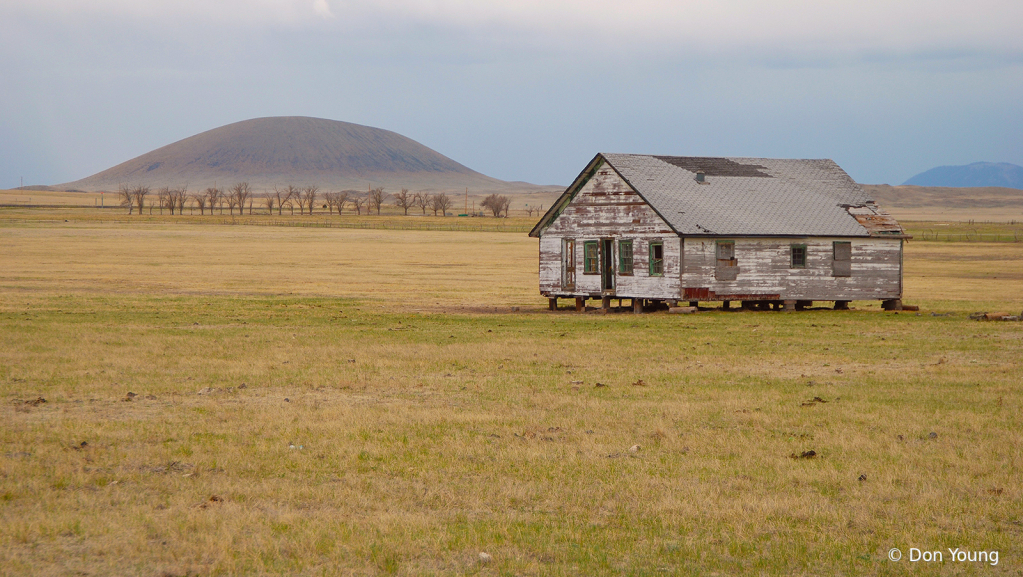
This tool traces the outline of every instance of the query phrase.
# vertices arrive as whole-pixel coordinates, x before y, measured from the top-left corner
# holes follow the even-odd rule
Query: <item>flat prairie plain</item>
[[[693,315],[549,312],[536,290],[536,241],[522,233],[334,229],[83,220],[62,217],[0,220],[0,573],[45,575],[706,574],[860,575],[1019,574],[1023,568],[1023,367],[1023,323],[971,321],[971,311],[1023,311],[1023,243],[909,242],[906,248],[906,303],[921,305],[921,312],[883,313],[875,303],[855,302],[851,311],[755,312],[704,311]],[[950,561],[949,549],[998,552],[998,563]],[[910,562],[910,548],[945,552],[942,562]],[[903,550],[901,561],[888,560],[891,548]]]

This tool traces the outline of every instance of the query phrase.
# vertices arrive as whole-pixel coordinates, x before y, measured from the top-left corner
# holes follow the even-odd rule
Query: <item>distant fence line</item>
[[[256,226],[303,228],[323,228],[346,229],[427,231],[472,232],[495,232],[528,233],[532,227],[521,225],[502,225],[494,223],[440,222],[425,223],[421,222],[387,222],[312,220],[294,220],[258,218],[234,218],[208,217],[176,222],[181,224]],[[6,217],[0,217],[0,222],[14,223],[37,222],[98,222],[94,220],[62,219],[25,219]],[[166,220],[152,218],[132,219],[118,219],[113,222],[142,222],[151,223],[166,222]],[[455,217],[449,219],[454,221]]]
[[[532,227],[523,225],[504,225],[493,222],[467,222],[457,217],[445,217],[451,221],[422,222],[409,219],[409,222],[396,222],[392,220],[376,222],[362,220],[358,221],[322,219],[310,220],[303,220],[287,218],[266,218],[260,217],[238,218],[217,217],[198,219],[188,221],[204,224],[314,228],[330,228],[384,230],[452,231],[471,232],[507,232],[528,233]]]
[[[954,232],[956,233],[927,230],[928,231],[910,231],[915,240],[938,242],[1023,242],[1023,230],[1018,230],[1011,233],[994,233]]]

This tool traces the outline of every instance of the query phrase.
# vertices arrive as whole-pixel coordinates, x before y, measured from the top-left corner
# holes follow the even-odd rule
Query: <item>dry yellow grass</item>
[[[969,321],[965,311],[1022,308],[1020,246],[913,242],[907,246],[907,300],[925,306],[921,314],[882,314],[869,302],[850,312],[702,313],[694,316],[546,313],[536,288],[536,241],[522,234],[422,232],[117,223],[0,223],[0,419],[0,567],[13,574],[652,574],[1014,574],[1023,553],[1023,496],[1020,492],[1023,324]],[[959,546],[1001,552],[999,565],[886,562],[889,547],[936,549]],[[993,265],[1008,273],[986,278]],[[813,449],[813,459],[791,459]]]
[[[130,224],[59,224],[55,226],[7,228],[2,243],[7,257],[0,281],[8,291],[151,294],[286,295],[357,298],[386,302],[402,308],[527,305],[539,303],[538,291],[527,271],[537,268],[535,242],[521,234],[297,228],[283,227],[138,225]]]

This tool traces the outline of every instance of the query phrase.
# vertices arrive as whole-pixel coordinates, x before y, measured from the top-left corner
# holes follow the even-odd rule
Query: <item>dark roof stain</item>
[[[767,167],[757,164],[737,162],[729,158],[660,156],[653,156],[657,159],[687,171],[695,173],[702,173],[708,176],[759,177],[772,178],[772,175],[761,171],[767,171]]]

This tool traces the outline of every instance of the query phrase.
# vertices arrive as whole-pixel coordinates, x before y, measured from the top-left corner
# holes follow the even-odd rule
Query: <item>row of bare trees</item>
[[[280,216],[286,208],[293,215],[296,204],[300,214],[312,214],[320,194],[319,188],[313,185],[301,188],[291,185],[273,190],[257,197],[247,182],[240,182],[229,188],[209,187],[202,191],[189,194],[186,187],[176,188],[161,188],[156,191],[157,204],[149,206],[182,214],[187,203],[205,215],[208,207],[211,216],[217,208],[222,215],[225,205],[232,216],[236,207],[240,216],[247,206],[251,215],[256,199],[272,215],[275,208]],[[332,215],[335,211],[340,215],[347,207],[360,216],[365,208],[368,214],[380,214],[382,206],[390,200],[407,215],[410,209],[419,208],[424,216],[431,209],[434,215],[446,216],[453,200],[445,193],[430,194],[423,192],[412,193],[404,188],[393,194],[387,194],[382,186],[364,192],[349,190],[323,193],[324,206]],[[152,190],[147,185],[121,186],[119,192],[120,205],[127,208],[131,215],[136,209],[140,215]],[[481,207],[491,212],[495,217],[508,216],[510,201],[507,196],[492,194],[484,199]]]

